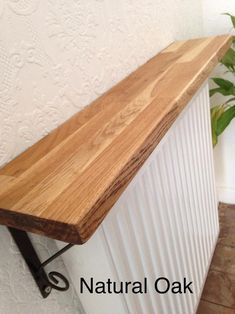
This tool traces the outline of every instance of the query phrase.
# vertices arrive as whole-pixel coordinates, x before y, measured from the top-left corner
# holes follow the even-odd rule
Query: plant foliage
[[[229,80],[217,77],[213,77],[212,80],[216,86],[210,90],[210,97],[218,93],[224,96],[232,96],[222,104],[211,107],[212,132],[212,136],[213,146],[217,144],[218,140],[218,136],[222,134],[222,133],[227,127],[230,123],[235,117],[235,104],[232,103],[235,102],[235,86],[233,82]],[[220,62],[226,69],[226,73],[228,72],[235,76],[235,52],[234,48],[235,44],[235,36],[233,36],[232,47],[229,49]],[[235,28],[235,17],[229,13],[223,13],[230,17],[234,30]]]

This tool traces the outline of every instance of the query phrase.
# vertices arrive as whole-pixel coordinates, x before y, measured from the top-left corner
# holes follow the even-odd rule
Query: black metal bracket
[[[42,263],[41,263],[39,258],[35,250],[29,237],[26,232],[14,228],[8,227],[8,229],[11,234],[25,261],[28,266],[31,273],[40,291],[43,298],[47,298],[53,289],[61,291],[65,291],[69,289],[69,283],[67,279],[60,273],[56,272],[55,271],[51,272],[47,275],[44,269],[44,267],[50,263],[56,258],[71,248],[74,244],[69,244],[67,245],[59,251]],[[64,284],[63,286],[59,286],[60,282]]]

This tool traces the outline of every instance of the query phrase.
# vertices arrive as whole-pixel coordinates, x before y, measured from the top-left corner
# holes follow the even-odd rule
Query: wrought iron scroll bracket
[[[48,264],[71,248],[74,244],[69,244],[67,245],[59,251],[42,263],[41,263],[39,258],[37,254],[27,233],[24,231],[19,230],[14,228],[8,227],[8,229],[11,234],[25,261],[28,266],[31,273],[40,291],[43,298],[47,298],[53,289],[61,291],[65,291],[69,289],[69,283],[66,277],[60,273],[53,271],[46,274],[44,267],[48,265]]]

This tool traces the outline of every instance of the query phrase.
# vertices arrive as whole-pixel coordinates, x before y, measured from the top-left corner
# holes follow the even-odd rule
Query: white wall
[[[203,19],[204,31],[205,35],[212,35],[228,33],[232,28],[231,23],[229,17],[224,16],[223,13],[230,13],[235,15],[235,0],[215,0],[217,1],[209,0],[204,0],[202,1],[203,7]]]
[[[8,231],[5,227],[1,227],[0,230],[0,308],[0,314],[83,314],[81,304],[72,285],[69,290],[61,293],[54,290],[47,299],[42,299],[37,287],[25,264]],[[44,261],[54,253],[58,251],[55,242],[40,236],[34,236],[33,238],[36,251],[40,253],[41,260]],[[57,271],[69,278],[69,277],[61,257],[46,267],[46,272],[51,271]]]
[[[4,1],[1,8],[0,27],[1,31],[0,40],[0,117],[2,122],[0,132],[0,165],[4,164],[40,138],[63,121],[89,103],[159,51],[176,39],[200,36],[202,23],[200,1],[176,0],[161,1],[157,0],[119,1],[111,0],[67,1],[44,1],[34,0],[25,2],[26,1]]]
[[[228,203],[235,203],[235,147],[234,143],[235,125],[234,119],[229,126],[220,137],[217,145],[214,150],[216,178],[216,182],[218,195],[219,200]],[[203,0],[203,7],[204,27],[205,35],[213,35],[232,32],[232,26],[230,18],[220,14],[223,13],[228,12],[235,15],[235,0],[226,1],[222,0],[213,1],[209,0]],[[233,80],[235,83],[235,78],[232,76],[224,73],[226,69],[221,65],[216,68],[212,74],[212,76],[221,76]],[[213,105],[223,103],[226,98],[224,96],[216,95],[212,97],[211,102]]]
[[[176,39],[185,39],[202,36],[202,17],[201,2],[197,0],[119,0],[96,0],[58,1],[46,0],[16,1],[0,0],[0,122],[0,166],[5,164],[73,114],[82,108],[155,54]],[[79,312],[73,302],[73,296],[68,294],[56,294],[46,301],[40,299],[36,288],[27,293],[28,287],[33,288],[30,276],[18,254],[16,259],[15,247],[5,229],[1,226],[0,256],[0,314],[31,313],[68,313]],[[41,247],[51,242],[41,238]]]

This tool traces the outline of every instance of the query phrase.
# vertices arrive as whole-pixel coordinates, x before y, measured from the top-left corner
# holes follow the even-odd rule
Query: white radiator
[[[219,230],[210,129],[210,120],[208,86],[206,83],[189,103],[160,143],[148,159],[107,216],[99,229],[87,244],[73,249],[64,256],[64,260],[82,303],[87,314],[103,314],[107,313],[118,314],[159,314],[186,314],[195,313],[217,239]],[[80,278],[85,277],[89,283],[91,276],[96,280],[105,281],[109,278],[116,281],[142,281],[145,276],[148,281],[148,294],[91,294],[87,292],[81,295]],[[179,294],[168,293],[164,294],[157,293],[154,288],[154,281],[160,277],[165,277],[172,281],[183,281],[183,277],[192,282],[193,293]],[[160,289],[165,289],[163,283]]]

